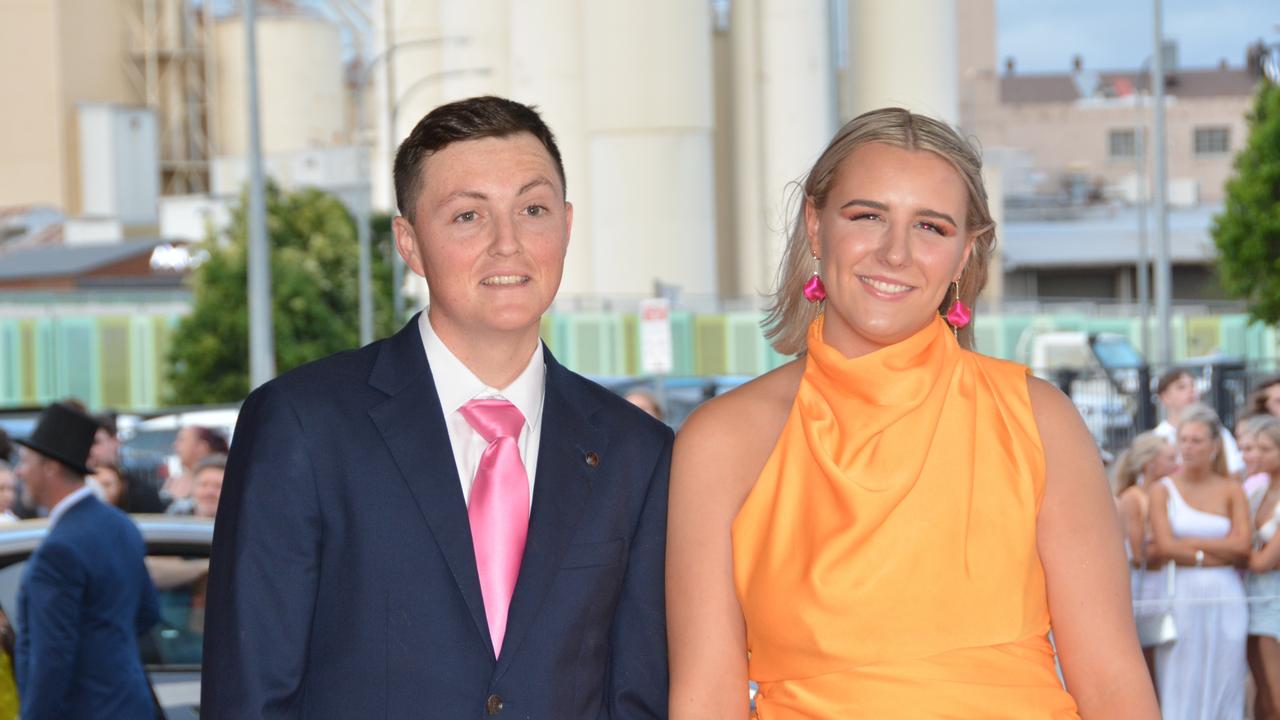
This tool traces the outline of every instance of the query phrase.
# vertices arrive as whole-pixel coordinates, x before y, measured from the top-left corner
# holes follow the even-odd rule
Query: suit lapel
[[[383,344],[370,377],[370,384],[391,396],[368,412],[387,445],[457,584],[478,632],[491,653],[492,647],[484,612],[466,506],[445,421],[432,375],[426,359],[415,315],[406,327]]]
[[[544,351],[547,371],[539,450],[528,534],[520,571],[509,612],[507,628],[495,678],[501,677],[533,622],[583,514],[598,470],[588,465],[586,458],[588,451],[604,456],[608,436],[589,423],[594,406],[581,391],[582,381],[558,364],[548,351]]]

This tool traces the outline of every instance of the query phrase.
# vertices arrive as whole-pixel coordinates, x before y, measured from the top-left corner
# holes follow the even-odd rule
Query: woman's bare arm
[[[1070,400],[1049,384],[1034,378],[1028,380],[1033,409],[1045,451],[1046,486],[1037,526],[1038,549],[1045,571],[1052,626],[1066,686],[1076,701],[1083,719],[1156,720],[1160,717],[1151,681],[1141,654],[1132,615],[1128,573],[1122,551],[1122,538],[1108,485],[1094,441]]]

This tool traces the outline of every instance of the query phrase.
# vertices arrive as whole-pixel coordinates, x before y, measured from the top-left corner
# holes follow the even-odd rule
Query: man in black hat
[[[49,509],[49,532],[25,568],[18,601],[18,636],[14,667],[24,719],[147,718],[153,716],[153,703],[135,639],[159,619],[156,592],[144,564],[145,544],[136,526],[124,513],[99,501],[85,484],[86,464],[99,422],[68,404],[57,403],[45,409],[30,439],[16,441],[22,446],[16,471],[39,506]]]

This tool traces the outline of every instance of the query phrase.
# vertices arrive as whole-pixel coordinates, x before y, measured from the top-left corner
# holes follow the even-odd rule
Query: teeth
[[[888,293],[898,293],[905,292],[911,289],[910,286],[894,284],[863,277],[862,280],[876,289]]]
[[[482,285],[497,285],[504,286],[521,284],[527,280],[527,276],[515,275],[507,275],[505,276],[497,276],[486,278],[482,281]]]

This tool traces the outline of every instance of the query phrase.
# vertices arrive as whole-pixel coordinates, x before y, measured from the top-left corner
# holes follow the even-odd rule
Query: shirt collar
[[[50,510],[49,517],[49,528],[51,529],[68,510],[77,503],[89,496],[93,494],[93,490],[86,485],[72,492],[61,500]]]
[[[538,342],[526,367],[506,388],[499,389],[488,386],[458,359],[435,332],[429,320],[427,311],[423,311],[419,317],[419,329],[443,412],[446,417],[458,410],[469,400],[498,397],[508,400],[520,410],[529,428],[537,428],[540,422],[545,386],[545,364],[542,342]]]

